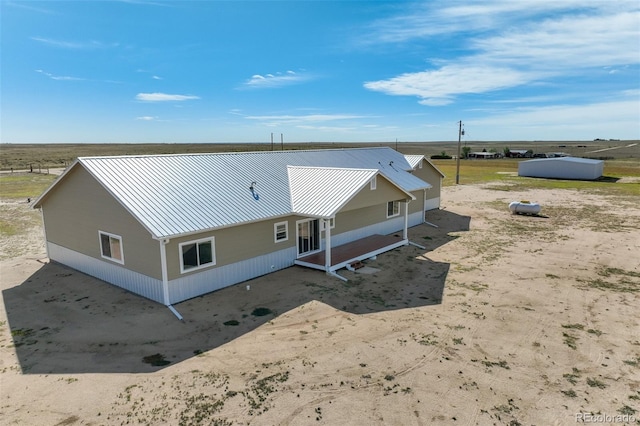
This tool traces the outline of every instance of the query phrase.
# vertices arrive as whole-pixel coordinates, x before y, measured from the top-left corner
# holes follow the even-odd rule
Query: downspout
[[[423,213],[422,215],[423,223],[426,223],[426,211],[425,209],[427,197],[427,188],[423,189],[423,208],[422,206]]]
[[[49,254],[49,247],[47,237],[45,222],[43,206],[40,206],[39,211],[40,209],[44,237],[46,253],[46,257],[50,260],[51,260]]]
[[[438,226],[430,222],[426,221],[426,211],[423,211],[423,224],[426,224],[433,227],[438,228]],[[427,189],[424,189],[424,202],[426,205],[426,201],[427,193],[426,194]],[[439,204],[438,207],[439,209]],[[424,210],[424,207],[423,208]]]
[[[404,222],[403,234],[403,238],[404,240],[408,240],[408,218],[409,204],[410,200],[406,200],[405,203]]]
[[[168,239],[159,239],[160,245],[160,251],[161,263],[162,277],[163,297],[164,303],[175,316],[181,321],[183,321],[183,318],[180,314],[170,303],[168,283],[168,272],[166,252],[166,244],[168,244],[170,240]]]

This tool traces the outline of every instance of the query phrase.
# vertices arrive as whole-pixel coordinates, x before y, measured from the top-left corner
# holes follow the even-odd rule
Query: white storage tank
[[[529,201],[514,201],[509,204],[510,211],[514,214],[518,213],[521,214],[527,214],[536,215],[540,213],[541,207],[539,203],[533,203]]]

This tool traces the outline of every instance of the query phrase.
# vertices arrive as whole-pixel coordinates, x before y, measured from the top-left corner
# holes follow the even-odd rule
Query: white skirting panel
[[[408,220],[408,227],[411,227],[419,225],[424,223],[424,212],[420,211],[419,212],[413,213],[409,215]]]
[[[47,242],[47,247],[50,259],[70,267],[86,274],[97,278],[157,302],[163,303],[162,288],[162,281],[127,269],[124,267],[94,258],[78,252],[63,247],[51,242]]]
[[[285,268],[293,266],[297,256],[297,247],[286,249],[220,267],[216,267],[169,281],[169,301],[173,304],[208,293]],[[53,260],[110,283],[163,304],[162,281],[127,269],[121,266],[103,261],[48,242],[49,257]],[[404,215],[383,222],[332,236],[332,246],[340,245],[375,234],[389,234],[402,231],[404,224]],[[417,212],[409,215],[408,222],[409,227],[423,223],[423,212]]]
[[[296,258],[296,246],[291,248],[260,256],[232,264],[214,268],[169,281],[169,293],[170,303],[176,303],[214,291],[282,269],[293,266]]]
[[[435,209],[438,209],[440,206],[440,197],[435,197],[437,198],[433,198],[427,199],[425,201],[425,205],[424,210],[427,211]]]

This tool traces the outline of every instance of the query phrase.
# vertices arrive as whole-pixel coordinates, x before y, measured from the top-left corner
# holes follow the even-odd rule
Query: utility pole
[[[273,134],[272,132],[271,134],[271,151],[275,150],[274,149]]]
[[[456,184],[459,184],[459,171],[460,166],[461,144],[461,136],[465,134],[464,133],[463,124],[461,120],[459,122],[458,142],[456,162]]]
[[[281,151],[285,150],[284,149],[283,135],[281,132]]]

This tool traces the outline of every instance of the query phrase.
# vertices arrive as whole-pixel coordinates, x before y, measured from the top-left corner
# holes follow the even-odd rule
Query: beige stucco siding
[[[336,235],[345,232],[382,222],[388,219],[386,215],[387,213],[387,205],[385,203],[358,209],[337,213],[335,220],[335,226],[331,231],[332,235]],[[404,214],[405,205],[402,201],[400,204],[400,215]]]
[[[81,165],[78,164],[66,174],[64,184],[54,187],[42,202],[42,208],[47,240],[61,246],[116,265],[120,265],[102,257],[99,240],[99,231],[121,236],[124,259],[123,267],[157,279],[161,279],[159,242],[151,238],[149,232],[124,209]]]
[[[426,190],[426,198],[429,199],[440,197],[441,192],[442,180],[442,175],[436,170],[426,161],[422,159],[422,168],[416,167],[412,173],[419,178],[432,185],[432,188]],[[424,197],[418,198],[424,201]]]
[[[288,217],[262,221],[171,239],[166,247],[168,272],[169,281],[186,275],[199,272],[206,269],[219,267],[231,264],[255,257],[296,246],[296,221],[310,218],[293,215]],[[331,230],[332,236],[382,222],[388,219],[386,215],[387,207],[386,203],[343,211],[337,214],[335,220],[335,227]],[[216,265],[183,273],[180,270],[180,244],[187,242],[214,237]],[[288,222],[288,240],[276,243],[274,236],[274,223]],[[405,204],[400,202],[400,215],[404,214]],[[393,196],[398,196],[397,192],[392,192]],[[369,186],[362,190],[369,191]],[[320,238],[324,238],[323,231]],[[400,194],[405,194],[399,190]]]
[[[166,245],[168,273],[170,280],[192,273],[198,273],[199,269],[192,272],[181,273],[180,268],[181,257],[179,248],[181,243],[214,237],[216,265],[212,267],[218,267],[231,264],[254,257],[296,246],[296,221],[303,218],[298,216],[290,216],[288,217],[268,220],[240,225],[173,239]],[[275,242],[275,223],[288,222],[288,237],[286,241]]]
[[[377,182],[375,190],[370,189],[370,185],[367,185],[340,210],[344,212],[365,207],[376,205],[390,201],[409,199],[408,195],[381,175],[377,175]]]
[[[411,201],[408,206],[409,206],[409,214],[415,213],[421,211],[424,207],[424,201],[425,195],[424,190],[420,190],[416,191],[413,191],[412,194],[416,199]]]

